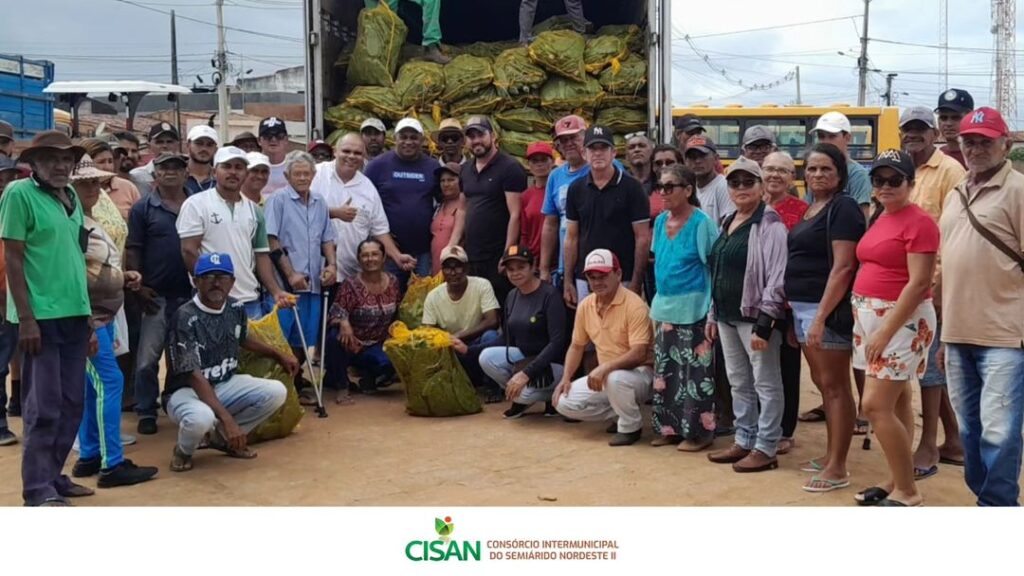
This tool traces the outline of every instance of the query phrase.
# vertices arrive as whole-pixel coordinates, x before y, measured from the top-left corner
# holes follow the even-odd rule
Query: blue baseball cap
[[[232,260],[229,254],[223,253],[205,253],[200,255],[195,266],[195,276],[199,277],[209,273],[218,272],[234,275],[234,269]]]

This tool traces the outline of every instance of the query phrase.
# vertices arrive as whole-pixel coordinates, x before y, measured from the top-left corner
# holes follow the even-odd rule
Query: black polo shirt
[[[471,159],[463,164],[461,173],[462,189],[466,199],[466,211],[464,245],[470,262],[498,261],[504,251],[510,217],[505,196],[505,192],[522,193],[527,187],[527,176],[523,166],[513,157],[500,151],[479,173],[476,167],[476,159]]]
[[[631,176],[616,167],[614,176],[603,189],[599,189],[594,183],[592,170],[587,177],[577,180],[569,186],[565,207],[567,220],[579,224],[579,246],[575,271],[576,277],[581,278],[586,255],[595,249],[604,248],[616,254],[621,264],[624,281],[628,282],[633,276],[635,244],[636,240],[633,229],[633,223],[650,224],[650,202],[642,184]]]
[[[128,221],[129,232],[125,248],[137,250],[140,254],[140,271],[144,285],[153,289],[162,297],[191,297],[192,288],[181,252],[180,240],[176,227],[177,214],[164,206],[157,190],[153,190],[135,203],[130,210]],[[185,194],[190,195],[187,189]]]

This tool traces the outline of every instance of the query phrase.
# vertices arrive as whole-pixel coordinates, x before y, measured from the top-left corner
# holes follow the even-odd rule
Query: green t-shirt
[[[29,294],[29,302],[36,320],[43,320],[83,316],[87,317],[91,314],[86,275],[85,258],[79,242],[79,234],[83,227],[83,211],[76,194],[70,194],[75,206],[70,217],[63,204],[56,197],[40,188],[32,178],[17,181],[8,186],[0,201],[0,238],[25,242],[24,271]],[[18,316],[12,293],[9,286],[7,301],[7,320],[17,324]]]

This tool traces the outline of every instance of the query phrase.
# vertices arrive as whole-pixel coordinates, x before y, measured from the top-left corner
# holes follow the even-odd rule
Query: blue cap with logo
[[[234,270],[233,263],[229,254],[225,253],[205,253],[200,255],[195,266],[195,276],[199,277],[207,274],[217,272],[224,273],[234,276]]]
[[[974,102],[972,96],[965,90],[957,89],[953,88],[945,91],[939,97],[937,106],[934,111],[938,112],[944,109],[948,109],[961,114],[965,114],[974,109]]]

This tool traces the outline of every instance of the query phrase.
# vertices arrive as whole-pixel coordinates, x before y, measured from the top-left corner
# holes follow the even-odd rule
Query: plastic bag
[[[537,141],[546,142],[551,142],[550,134],[542,132],[528,133],[509,131],[503,134],[500,141],[501,150],[518,158],[525,158],[528,146],[532,143]]]
[[[361,124],[365,120],[374,116],[370,113],[345,104],[341,104],[327,109],[324,114],[324,119],[338,130],[351,131],[359,131]]]
[[[450,103],[471,95],[477,91],[491,84],[494,78],[493,68],[490,59],[465,54],[456,57],[444,66],[445,86],[441,99],[445,102]]]
[[[470,381],[451,346],[450,335],[441,329],[423,327],[411,330],[403,322],[396,322],[390,328],[391,337],[384,342],[384,350],[402,381],[406,392],[406,412],[412,415],[421,416],[446,417],[478,413],[483,409]]]
[[[503,51],[496,57],[493,68],[495,77],[494,84],[502,96],[513,96],[538,89],[546,80],[548,76],[544,69],[534,63],[530,56],[527,48],[520,47]]]
[[[449,109],[450,116],[457,116],[481,114],[488,115],[492,113],[502,101],[496,90],[493,86],[489,86],[467,97],[461,99],[450,104]]]
[[[607,127],[617,134],[624,134],[633,132],[644,131],[647,129],[647,112],[640,110],[614,107],[601,110],[597,113],[596,119],[596,123]]]
[[[597,80],[587,75],[585,82],[577,82],[553,75],[544,85],[541,90],[541,97],[542,107],[547,110],[551,109],[555,110],[568,111],[580,109],[593,109],[599,104],[604,92]]]
[[[586,74],[584,63],[584,57],[586,42],[583,36],[576,32],[568,30],[542,32],[529,46],[529,53],[532,60],[550,72],[566,78],[581,82],[585,80]]]
[[[398,310],[397,319],[410,329],[414,329],[422,325],[423,307],[427,295],[430,291],[444,283],[443,275],[439,273],[433,276],[422,276],[412,275],[406,291]]]
[[[367,111],[379,118],[393,120],[398,120],[406,116],[406,110],[401,105],[393,90],[394,89],[375,86],[358,86],[351,91],[346,100],[347,105]]]
[[[607,25],[597,30],[596,34],[600,36],[609,35],[620,37],[626,44],[628,49],[632,52],[644,53],[644,35],[642,30],[636,25]]]
[[[358,18],[357,42],[349,62],[347,73],[348,84],[358,86],[392,86],[402,47],[408,32],[406,25],[388,6],[387,2],[379,2],[376,7],[362,10]]]
[[[609,93],[623,95],[635,95],[640,93],[646,86],[648,80],[647,73],[647,61],[635,55],[630,55],[629,57],[621,61],[618,70],[610,67],[601,72],[598,78],[602,87]]]
[[[598,36],[587,40],[584,56],[585,68],[588,74],[597,74],[609,66],[617,69],[621,60],[627,57],[629,53],[625,41],[616,36],[605,35],[607,36]]]
[[[413,108],[420,109],[429,108],[440,96],[444,90],[445,82],[444,69],[442,65],[436,63],[415,61],[408,63],[401,67],[394,88],[395,94],[402,108],[409,109]]]
[[[240,353],[238,372],[256,377],[279,381],[285,386],[287,393],[285,403],[269,418],[248,434],[248,440],[253,443],[286,437],[292,433],[305,413],[301,405],[291,376],[273,359],[242,349]],[[248,335],[281,352],[292,354],[291,349],[281,329],[278,318],[278,309],[275,305],[273,311],[258,320],[248,320]]]
[[[540,111],[533,108],[517,108],[496,113],[494,119],[503,128],[510,131],[523,132],[550,132],[553,124],[551,119]]]

